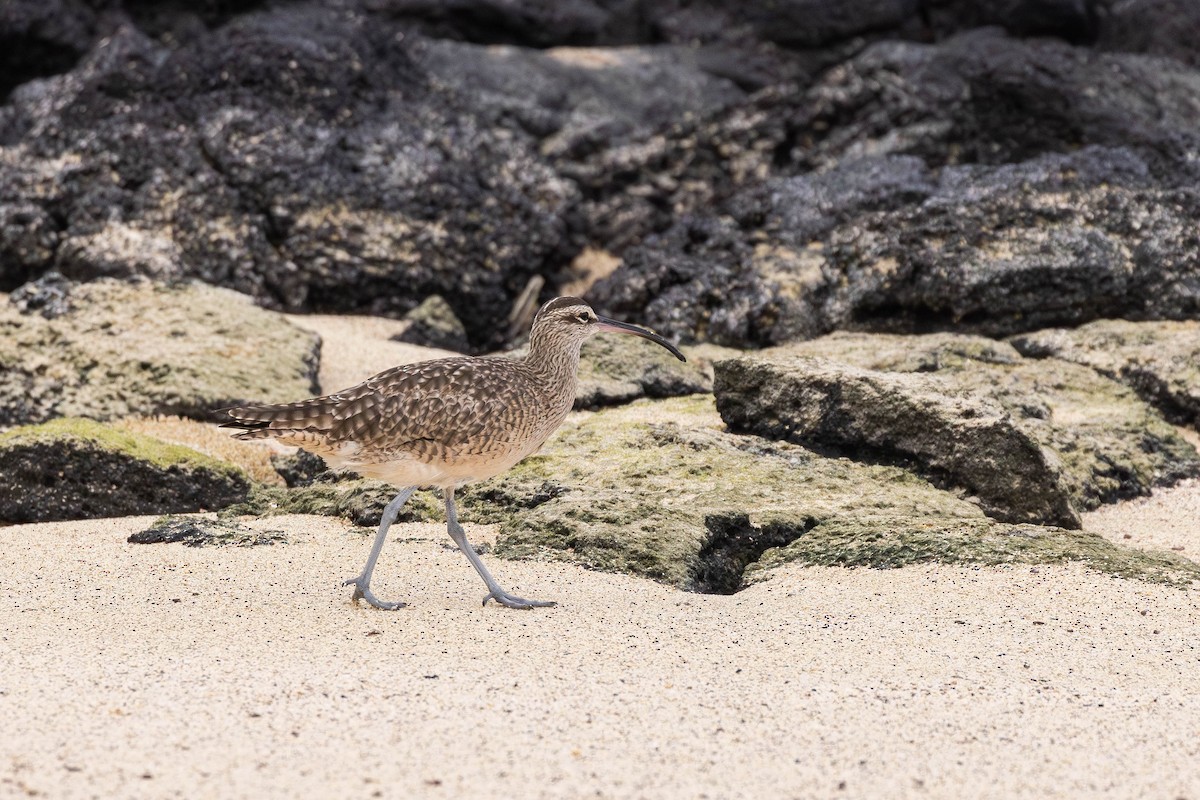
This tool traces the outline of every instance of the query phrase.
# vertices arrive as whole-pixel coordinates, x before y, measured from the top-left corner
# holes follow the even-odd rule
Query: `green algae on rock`
[[[244,515],[269,516],[284,514],[307,514],[342,517],[357,525],[374,526],[379,524],[384,508],[397,495],[398,489],[380,481],[352,477],[335,482],[318,482],[290,488],[260,484],[254,486],[244,501],[226,507],[220,513],[221,518],[231,518]],[[418,492],[405,506],[398,519],[402,521],[421,521],[435,518],[441,506],[430,492]]]
[[[1097,537],[1060,528],[1002,523],[985,516],[980,508],[902,468],[825,457],[795,444],[726,432],[708,396],[638,402],[623,407],[573,416],[543,450],[506,474],[470,490],[462,509],[470,521],[500,523],[496,553],[503,556],[564,558],[600,570],[630,572],[698,591],[733,592],[743,584],[743,575],[786,560],[886,567],[921,561],[953,563],[1037,563],[1081,561],[1105,572],[1149,579],[1184,582],[1200,576],[1199,568],[1185,559],[1120,549]]]
[[[50,319],[0,303],[0,425],[36,423],[58,416],[80,416],[103,420],[127,416],[159,414],[213,418],[215,409],[235,404],[315,393],[319,337],[290,324],[282,315],[256,307],[248,297],[232,291],[198,284],[171,285],[105,279],[71,286],[66,311]]]
[[[1018,351],[1031,358],[1052,357],[1088,366],[1105,376],[1128,384],[1144,399],[1154,405],[1170,419],[1188,424],[1200,429],[1200,321],[1148,321],[1100,320],[1072,329],[1049,329],[1013,337],[1009,340]]]
[[[650,346],[636,337],[620,336],[600,336],[587,341],[582,348],[578,376],[579,383],[575,409],[590,409],[621,404],[642,397],[660,398],[686,395],[711,391],[712,383],[711,363],[702,358],[698,360],[689,354],[689,362],[680,362],[663,349]]]
[[[733,428],[834,450],[870,460],[912,463],[933,479],[971,491],[989,514],[1004,521],[1079,527],[1078,513],[1118,499],[1147,494],[1152,486],[1166,485],[1200,472],[1200,455],[1160,415],[1125,386],[1080,365],[1064,361],[1025,359],[1008,343],[961,335],[898,336],[863,334],[838,334],[717,363],[715,387],[718,410]]]
[[[61,418],[38,425],[17,428],[0,435],[0,521],[30,522],[218,509],[245,498],[252,484],[241,469],[188,448],[84,419]]]

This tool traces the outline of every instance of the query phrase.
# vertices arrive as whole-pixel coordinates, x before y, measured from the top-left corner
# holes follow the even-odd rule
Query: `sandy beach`
[[[929,565],[898,570],[787,567],[734,596],[697,595],[629,576],[592,572],[561,562],[513,562],[485,556],[506,588],[522,596],[560,601],[559,608],[521,612],[480,604],[483,586],[438,523],[394,525],[372,586],[381,597],[410,603],[393,613],[353,605],[340,582],[360,570],[370,544],[370,533],[336,518],[289,516],[248,521],[252,527],[287,532],[288,544],[247,548],[128,544],[127,536],[150,525],[150,517],[0,527],[0,631],[6,656],[0,661],[0,797],[417,797],[605,798],[1200,797],[1200,603],[1197,594],[1066,566],[967,568]],[[1086,527],[1124,545],[1200,554],[1200,482],[1192,481],[1086,515]],[[375,320],[328,317],[305,321],[324,336],[322,384],[341,387],[429,351],[385,341],[393,327]],[[493,528],[467,526],[477,545],[494,540]]]
[[[370,541],[364,532],[332,518],[276,517],[252,524],[288,532],[290,543],[251,549],[126,544],[149,517],[30,525],[0,529],[0,560],[8,566],[0,599],[5,655],[0,668],[0,795],[49,797],[594,797],[617,798],[842,797],[1197,797],[1200,792],[1200,614],[1195,593],[1113,578],[1073,567],[857,569],[788,568],[734,596],[699,596],[627,576],[591,572],[561,563],[493,561],[502,582],[518,593],[561,601],[558,608],[526,612],[480,606],[481,586],[438,524],[397,525],[377,571],[376,591],[411,604],[392,614],[353,605],[338,580],[358,571]],[[485,543],[492,532],[473,525],[472,536]]]

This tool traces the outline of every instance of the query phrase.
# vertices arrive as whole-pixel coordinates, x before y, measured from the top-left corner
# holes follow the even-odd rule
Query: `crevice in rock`
[[[699,554],[691,575],[690,589],[699,593],[716,594],[733,594],[743,588],[743,575],[746,568],[757,560],[769,549],[788,545],[815,527],[819,521],[813,518],[805,519],[801,524],[794,526],[771,525],[763,527],[753,524],[746,514],[715,515],[706,515],[705,522],[709,537]]]

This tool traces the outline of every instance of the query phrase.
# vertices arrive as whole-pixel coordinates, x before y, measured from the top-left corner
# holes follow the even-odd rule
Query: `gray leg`
[[[445,502],[449,534],[459,548],[464,553],[486,584],[490,592],[483,600],[484,606],[491,598],[508,608],[527,609],[535,607],[551,607],[557,605],[554,601],[531,601],[511,595],[503,589],[491,574],[467,539],[464,530],[458,522],[454,500],[454,489],[445,489]]]
[[[364,599],[372,606],[386,610],[394,610],[405,606],[404,602],[385,602],[380,600],[370,591],[369,584],[375,566],[384,544],[388,530],[397,517],[402,506],[417,491],[415,486],[403,490],[388,504],[382,515],[380,526],[366,564],[361,574],[356,577],[344,581],[343,585],[355,585],[352,601]]]

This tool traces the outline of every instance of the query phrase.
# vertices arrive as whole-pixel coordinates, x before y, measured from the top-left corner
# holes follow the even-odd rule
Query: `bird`
[[[482,599],[516,609],[555,606],[556,602],[523,599],[504,591],[472,547],[457,517],[455,491],[464,485],[501,474],[538,450],[572,410],[577,388],[577,371],[582,343],[600,333],[632,334],[661,345],[681,361],[687,360],[676,346],[650,329],[600,316],[579,297],[561,296],[544,303],[533,318],[526,356],[518,358],[501,355],[449,357],[393,367],[343,391],[297,402],[222,408],[230,419],[221,426],[240,429],[233,437],[242,440],[271,439],[314,452],[335,468],[388,482],[400,490],[385,508],[369,556],[361,573],[342,584],[353,587],[352,602],[363,600],[377,609],[394,610],[406,606],[403,602],[379,600],[369,585],[389,529],[407,500],[419,489],[438,489],[443,493],[448,533],[483,580],[489,593]]]

